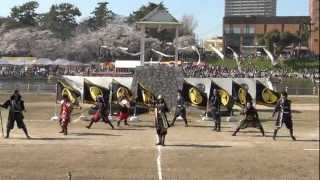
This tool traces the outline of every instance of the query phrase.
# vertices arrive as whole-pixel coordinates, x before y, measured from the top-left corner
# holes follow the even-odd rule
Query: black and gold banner
[[[274,91],[268,88],[259,81],[256,81],[256,103],[259,104],[267,106],[272,106],[276,105],[276,104],[280,97],[280,93]]]
[[[86,79],[84,79],[84,83],[83,100],[84,103],[93,104],[96,102],[97,102],[97,98],[98,96],[102,96],[105,102],[108,102],[109,96],[109,89],[106,88],[95,84]]]
[[[139,104],[141,104],[149,107],[153,105],[156,99],[156,97],[153,92],[147,89],[142,85],[139,83],[138,82],[137,97],[136,102]]]
[[[245,107],[247,102],[252,101],[252,97],[251,96],[246,89],[246,88],[237,83],[233,81],[232,82],[232,97],[236,105],[240,106],[241,107]]]
[[[212,81],[211,83],[210,92],[209,98],[211,98],[213,96],[212,92],[213,94],[213,89],[216,89],[217,90],[220,97],[220,101],[222,106],[227,107],[229,107],[232,102],[231,96],[226,90],[222,88],[218,85]]]
[[[70,102],[74,105],[79,106],[79,102],[78,99],[81,95],[81,94],[78,90],[74,89],[71,85],[64,80],[59,80],[57,83],[56,100],[57,102],[62,100],[63,99],[63,95],[67,95],[69,98]]]
[[[206,108],[207,104],[207,95],[206,93],[201,91],[196,87],[186,82],[184,82],[182,91],[182,95],[186,101],[186,102],[192,106],[198,107],[201,108]]]
[[[127,87],[119,83],[118,81],[114,80],[112,82],[112,102],[117,102],[121,100],[119,99],[123,96],[125,97],[130,101],[134,100],[131,98],[133,98],[131,90]]]

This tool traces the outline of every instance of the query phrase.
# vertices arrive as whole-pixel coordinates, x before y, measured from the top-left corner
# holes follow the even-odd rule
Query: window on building
[[[231,32],[230,25],[229,24],[225,24],[224,27],[224,33],[226,34],[230,34]]]
[[[246,23],[245,30],[245,34],[254,34],[255,32],[255,27],[253,25],[247,24]]]
[[[234,34],[240,34],[241,32],[241,28],[239,27],[233,27],[232,29]]]

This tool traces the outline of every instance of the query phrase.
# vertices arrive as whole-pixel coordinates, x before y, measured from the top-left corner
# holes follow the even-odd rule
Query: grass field
[[[293,98],[294,120],[295,133],[297,141],[293,142],[288,135],[288,131],[284,128],[280,130],[278,141],[273,141],[271,136],[275,124],[271,116],[271,110],[259,111],[267,136],[263,138],[257,129],[248,129],[241,131],[236,137],[230,136],[238,123],[236,122],[230,123],[223,120],[221,133],[212,132],[212,122],[200,120],[201,111],[193,110],[189,111],[188,115],[191,127],[185,128],[182,122],[177,122],[176,126],[169,129],[165,148],[155,146],[156,140],[152,114],[140,115],[141,122],[131,122],[129,127],[121,127],[114,130],[102,123],[95,124],[91,130],[86,129],[87,122],[77,120],[81,110],[75,110],[73,120],[70,126],[70,135],[66,136],[57,133],[59,129],[57,122],[49,121],[54,111],[54,95],[30,94],[24,96],[27,108],[26,123],[33,139],[27,141],[21,131],[16,128],[12,133],[10,139],[0,139],[0,180],[52,180],[67,180],[69,171],[73,180],[96,180],[100,179],[133,180],[155,180],[159,179],[170,180],[209,180],[213,179],[242,180],[319,180],[319,149],[319,126],[319,102],[314,101],[315,97],[297,97]],[[6,123],[7,112],[2,109],[2,115]],[[0,95],[0,102],[4,101],[8,95]],[[236,116],[237,120],[242,117]]]

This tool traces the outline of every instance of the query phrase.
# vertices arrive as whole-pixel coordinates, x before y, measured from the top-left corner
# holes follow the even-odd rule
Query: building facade
[[[277,3],[276,0],[225,0],[225,16],[272,16],[276,16]]]
[[[223,41],[223,37],[214,37],[209,39],[208,39],[204,41],[203,46],[205,51],[212,51],[211,46],[214,47],[220,51],[223,51],[224,47]]]
[[[319,42],[320,44],[319,37],[319,0],[309,0],[309,8],[311,20],[311,26],[310,43],[310,49],[313,54],[318,55],[320,54],[319,51]]]
[[[241,53],[243,47],[254,46],[258,46],[259,37],[260,37],[269,32],[276,30],[280,32],[288,32],[296,34],[299,31],[305,26],[309,26],[310,20],[310,16],[284,16],[270,17],[254,16],[250,17],[240,16],[235,16],[231,17],[224,17],[223,22],[223,32],[224,42],[225,48],[229,46]]]

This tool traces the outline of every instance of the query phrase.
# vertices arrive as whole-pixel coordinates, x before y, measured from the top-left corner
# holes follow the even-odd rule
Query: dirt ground
[[[28,94],[23,96],[26,102],[27,111],[25,121],[33,139],[27,140],[21,130],[13,129],[10,139],[0,139],[0,180],[67,180],[70,171],[73,180],[119,179],[138,180],[158,180],[161,173],[164,180],[209,180],[213,179],[242,180],[319,180],[319,134],[319,106],[318,102],[295,97],[293,106],[294,127],[297,141],[293,142],[290,138],[288,130],[284,128],[280,129],[278,141],[273,141],[271,136],[274,126],[274,121],[271,117],[271,109],[261,110],[260,114],[266,133],[266,137],[262,137],[258,129],[250,129],[242,130],[236,137],[230,136],[239,122],[226,122],[223,117],[222,133],[212,132],[212,122],[200,120],[201,111],[190,110],[188,114],[191,127],[185,128],[182,121],[178,121],[175,127],[169,129],[165,148],[155,146],[156,138],[152,120],[153,116],[149,114],[139,116],[140,122],[131,122],[129,127],[122,126],[114,130],[102,123],[96,123],[90,131],[84,127],[89,123],[77,120],[80,114],[80,110],[75,110],[74,120],[70,127],[70,135],[64,136],[58,133],[59,128],[57,123],[49,120],[54,113],[54,94]],[[2,109],[2,116],[5,125],[8,112]],[[1,103],[9,96],[2,94],[0,98]],[[242,118],[237,114],[236,119]],[[171,120],[172,114],[169,114]]]

